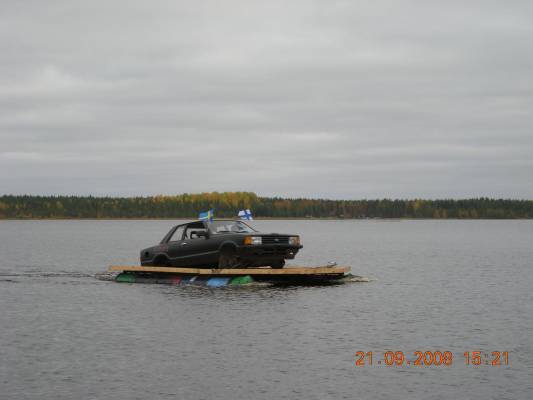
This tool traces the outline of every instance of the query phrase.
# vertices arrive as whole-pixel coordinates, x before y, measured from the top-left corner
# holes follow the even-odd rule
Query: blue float
[[[213,277],[207,280],[207,286],[212,287],[220,287],[228,285],[229,281],[230,281],[231,277]]]

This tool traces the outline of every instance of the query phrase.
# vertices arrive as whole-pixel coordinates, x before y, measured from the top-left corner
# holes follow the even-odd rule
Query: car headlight
[[[299,246],[300,244],[300,237],[298,236],[290,236],[288,241],[289,245],[294,246]]]
[[[258,236],[246,236],[244,239],[244,244],[247,245],[261,245],[262,243],[262,237]]]

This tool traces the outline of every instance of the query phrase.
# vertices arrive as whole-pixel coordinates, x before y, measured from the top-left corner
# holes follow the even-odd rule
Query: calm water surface
[[[158,242],[174,221],[0,221],[0,399],[351,399],[381,399],[398,398],[421,399],[532,399],[533,391],[533,221],[257,221],[254,225],[262,230],[300,233],[305,247],[295,261],[299,264],[321,265],[331,260],[352,266],[353,273],[371,278],[372,282],[323,287],[253,287],[233,289],[214,289],[136,284],[120,284],[94,278],[110,264],[136,263],[139,249]],[[452,367],[354,367],[354,352],[400,350],[411,356],[415,350],[453,350],[455,357]],[[509,351],[511,367],[464,366],[463,351]]]

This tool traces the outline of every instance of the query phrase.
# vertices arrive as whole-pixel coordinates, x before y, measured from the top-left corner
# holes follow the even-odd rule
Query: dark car
[[[286,259],[293,259],[302,246],[298,235],[258,232],[242,221],[224,220],[197,221],[175,226],[166,235],[158,245],[142,250],[140,255],[141,265],[146,266],[200,267],[213,268],[240,268],[264,266],[270,266],[274,268],[283,268]]]

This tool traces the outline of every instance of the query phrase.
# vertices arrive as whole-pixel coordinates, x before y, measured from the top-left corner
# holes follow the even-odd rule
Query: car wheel
[[[270,264],[271,268],[276,269],[280,269],[284,267],[285,263],[285,261],[283,260],[278,260],[280,261],[275,261]]]
[[[154,266],[162,267],[166,267],[170,266],[170,263],[167,257],[161,256],[159,258],[158,256],[154,262]]]
[[[241,265],[239,258],[235,249],[227,248],[222,250],[220,254],[219,259],[218,267],[221,268],[239,268]]]

